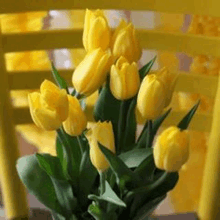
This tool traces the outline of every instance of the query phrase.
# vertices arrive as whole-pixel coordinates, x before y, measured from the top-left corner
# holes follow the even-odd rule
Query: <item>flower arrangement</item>
[[[57,130],[56,148],[57,156],[53,156],[49,154],[35,154],[20,158],[17,163],[17,170],[22,181],[31,193],[35,195],[38,200],[51,210],[54,219],[64,220],[90,219],[105,220],[132,219],[130,220],[150,219],[150,215],[155,208],[166,196],[167,192],[174,188],[178,180],[178,171],[187,160],[189,155],[189,136],[187,130],[189,124],[199,104],[199,101],[176,126],[171,126],[165,130],[154,140],[159,128],[172,109],[166,109],[170,103],[177,76],[170,73],[167,69],[163,68],[155,74],[149,72],[154,63],[155,58],[138,70],[137,63],[141,56],[142,52],[133,24],[122,21],[112,34],[106,18],[101,10],[92,11],[88,10],[86,12],[83,36],[83,44],[87,54],[80,64],[76,67],[72,79],[74,90],[71,94],[69,88],[52,63],[52,71],[56,84],[46,80],[40,85],[40,92],[33,92],[28,95],[31,116],[36,125],[45,130]],[[87,120],[84,111],[85,104],[84,99],[98,90],[99,94],[93,113],[96,123],[91,128],[87,128]],[[136,138],[137,122],[137,113],[147,120],[140,135]]]

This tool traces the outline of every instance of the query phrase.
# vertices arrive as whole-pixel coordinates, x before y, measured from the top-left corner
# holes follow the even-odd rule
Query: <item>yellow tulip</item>
[[[171,172],[177,171],[185,164],[188,159],[189,155],[189,136],[188,131],[184,130],[182,131],[178,128],[174,126],[171,126],[162,132],[162,133],[157,139],[154,146],[153,151],[154,156],[155,164],[157,168]]]
[[[62,121],[67,120],[66,119],[68,115],[68,109],[69,111],[68,104],[67,93],[65,89],[59,89],[56,85],[51,82],[47,80],[46,80],[41,84],[40,89],[40,93],[38,92],[29,93],[28,98],[30,108],[30,112],[33,120],[37,126],[45,130],[55,130],[59,128],[62,122]]]
[[[77,67],[74,73],[73,72],[72,82],[74,87],[78,93],[88,96],[90,95],[98,89],[104,82],[106,80],[107,74],[109,70],[112,63],[112,58],[111,53],[109,50],[104,52],[101,48],[98,48],[87,54],[85,58],[83,60]]]
[[[163,67],[157,74],[158,79],[162,81],[164,84],[166,92],[166,96],[165,105],[164,107],[166,107],[170,104],[172,97],[175,85],[177,80],[177,76],[179,75],[170,73],[166,67]]]
[[[104,155],[99,148],[98,143],[98,142],[105,147],[115,153],[114,132],[113,134],[112,122],[108,122],[104,121],[106,122],[97,122],[96,125],[87,132],[86,136],[89,142],[90,146],[90,158],[92,163],[100,173],[108,169],[109,165],[108,161],[107,160]]]
[[[122,20],[121,21],[119,25],[116,29],[114,33],[112,38],[111,47],[114,59],[115,60],[119,58],[120,56],[124,56],[130,63],[134,61],[135,62],[137,62],[140,58],[142,54],[142,50],[140,46],[139,42],[136,35],[136,32],[132,23],[129,23],[129,25],[126,21]]]
[[[78,100],[78,99],[70,95],[66,95],[68,96],[69,104],[69,113],[67,118],[63,123],[64,131],[65,129],[66,133],[72,136],[76,136],[81,135],[85,128],[86,128],[87,122],[86,116],[82,109]]]
[[[164,108],[166,96],[166,92],[164,84],[159,80],[155,74],[151,74],[146,76],[145,76],[141,84],[137,99],[137,107],[143,118],[150,120],[154,119],[159,116],[162,112]]]
[[[124,100],[129,99],[133,97],[137,94],[140,84],[140,79],[137,65],[134,61],[131,65],[123,56],[117,60],[116,65],[112,65],[111,67],[110,76],[110,87],[111,91],[115,98],[119,99],[120,100]]]
[[[95,49],[100,47],[101,49],[105,51],[109,46],[111,34],[110,28],[102,10],[97,10],[93,13],[92,11],[87,9],[86,11],[85,18],[84,28],[83,37],[83,44],[87,52],[89,52]]]

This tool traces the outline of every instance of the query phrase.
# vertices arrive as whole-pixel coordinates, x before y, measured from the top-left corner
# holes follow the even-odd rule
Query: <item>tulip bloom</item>
[[[112,38],[111,47],[114,59],[115,60],[119,58],[120,56],[124,56],[130,63],[134,61],[135,62],[137,62],[140,58],[142,54],[142,50],[138,41],[134,27],[132,23],[127,24],[127,22],[123,20],[122,19],[119,25],[116,29],[114,33]]]
[[[120,100],[124,100],[129,99],[133,97],[137,94],[140,84],[140,79],[137,65],[134,61],[131,65],[128,62],[124,57],[121,57],[117,60],[116,65],[111,65],[110,78],[110,87],[111,91],[115,98],[119,99]]]
[[[67,93],[65,89],[59,89],[56,85],[51,82],[47,80],[44,80],[40,87],[40,93],[38,92],[29,93],[28,98],[30,108],[30,112],[33,120],[36,125],[41,128],[45,130],[55,130],[59,128],[64,120],[66,120],[68,113],[69,108],[68,105]]]
[[[113,134],[112,122],[108,122],[104,121],[106,122],[98,122],[92,129],[87,132],[86,136],[89,142],[90,146],[90,158],[92,163],[100,173],[108,169],[109,165],[108,161],[107,160],[104,155],[99,148],[98,143],[98,142],[102,145],[110,150],[114,153],[115,153],[114,133]]]
[[[74,87],[78,93],[88,96],[90,95],[98,89],[105,81],[112,62],[111,52],[109,51],[105,51],[105,52],[100,48],[98,48],[87,54],[83,61],[78,65],[73,74],[72,81]]]
[[[170,104],[172,97],[175,85],[177,80],[177,76],[179,75],[175,74],[171,74],[166,67],[162,68],[157,74],[158,79],[159,79],[164,83],[166,92],[166,96],[165,105],[164,107],[166,107]]]
[[[102,10],[95,10],[97,11],[93,12],[90,10],[86,9],[85,19],[83,37],[83,44],[86,51],[89,52],[95,49],[100,47],[104,51],[109,47],[111,34],[110,28]]]
[[[140,88],[138,95],[137,102],[137,107],[144,119],[151,120],[157,118],[162,112],[164,108],[166,96],[166,92],[164,84],[159,80],[155,74],[146,75],[142,82]]]
[[[67,118],[63,123],[64,131],[65,129],[66,133],[72,136],[76,136],[81,135],[85,128],[86,128],[87,122],[86,116],[82,109],[81,108],[80,104],[77,98],[70,95],[67,95],[69,103],[69,113]]]
[[[188,131],[184,130],[182,131],[178,128],[174,126],[171,126],[162,132],[162,133],[157,139],[155,145],[153,149],[154,158],[156,167],[160,169],[172,172],[177,171],[181,168],[181,166],[185,164],[188,159],[189,155],[189,136]]]

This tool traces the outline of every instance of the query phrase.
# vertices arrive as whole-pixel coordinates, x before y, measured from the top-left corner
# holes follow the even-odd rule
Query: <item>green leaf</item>
[[[66,220],[66,218],[65,217],[60,215],[57,213],[53,211],[51,213],[52,215],[54,220]]]
[[[166,198],[166,194],[164,195],[163,195],[154,199],[149,201],[149,202],[146,203],[136,211],[137,213],[134,218],[133,220],[147,220],[151,219],[150,216],[155,209],[156,209],[160,202],[164,200]]]
[[[107,214],[99,205],[94,202],[89,206],[88,211],[96,220],[118,220],[118,216],[115,213],[115,212],[108,211]]]
[[[138,141],[136,146],[138,147],[136,148],[150,148],[152,144],[154,136],[152,130],[153,129],[152,126],[152,120],[148,120],[150,121],[147,121],[144,127],[140,137]]]
[[[52,176],[56,178],[56,179],[65,180],[65,175],[64,175],[60,161],[58,157],[51,156],[50,154],[40,154],[36,153],[36,156],[38,160],[39,164],[44,171],[50,176]]]
[[[169,173],[167,172],[163,172],[161,176],[151,184],[147,184],[146,186],[135,189],[127,194],[127,197],[125,198],[125,202],[128,198],[129,200],[132,199],[128,197],[133,197],[134,199],[132,205],[130,209],[130,216],[133,217],[136,213],[137,209],[145,204],[146,202],[161,196],[165,194],[172,189],[173,189],[176,184],[178,180],[178,172],[173,172]]]
[[[64,155],[63,148],[62,144],[58,137],[56,137],[56,150],[57,156],[59,159],[61,163],[62,165],[63,163]]]
[[[38,162],[36,155],[30,155],[19,158],[17,161],[16,167],[20,178],[23,183],[27,188],[30,194],[35,195],[36,198],[43,204],[50,209],[62,215],[63,214],[62,209],[58,201],[54,187],[52,182],[50,178],[46,172],[41,168]]]
[[[124,100],[121,100],[120,103],[119,116],[118,127],[118,131],[117,136],[118,142],[116,144],[116,150],[117,154],[119,154],[122,152],[120,151],[127,150],[122,148],[126,147],[126,148],[128,147],[124,145],[124,134],[126,126],[126,119],[127,113],[127,109],[129,105],[129,102]]]
[[[161,125],[162,123],[169,114],[171,110],[171,108],[161,116],[155,120],[153,121],[152,130],[150,137],[151,137],[150,141],[149,145],[151,145],[150,143],[152,143],[155,135],[156,135],[158,129]],[[147,138],[148,134],[149,130],[148,132],[149,127],[148,123],[150,122],[147,121],[138,139],[137,144],[138,148],[145,148],[147,144],[147,140],[149,141]]]
[[[67,156],[68,154],[64,146],[61,142],[61,140],[59,136],[57,136],[56,141],[56,147],[57,157],[59,158],[63,171],[64,175],[67,180],[71,178],[69,175],[68,166],[68,161]]]
[[[90,206],[89,204],[88,212],[97,220],[103,219],[104,220],[104,216],[105,214],[97,204],[93,202]]]
[[[172,108],[169,109],[161,116],[155,120],[153,122],[152,132],[154,136],[156,135],[157,131],[161,125],[162,123],[166,118],[169,114],[171,112]]]
[[[149,148],[152,147],[152,144],[154,136],[153,134],[152,127],[152,120],[149,120],[148,125],[148,129],[146,130],[148,130],[146,138],[146,143],[145,148]]]
[[[199,100],[196,105],[193,106],[193,107],[187,114],[179,123],[177,127],[181,129],[182,130],[184,130],[188,128],[190,121],[191,123],[192,118],[196,111],[200,103],[200,100]]]
[[[57,130],[57,131],[60,142],[62,141],[63,149],[65,158],[63,160],[66,164],[66,160],[67,162],[68,173],[70,177],[71,181],[75,182],[74,183],[75,188],[76,186],[76,184],[79,173],[79,169],[81,158],[81,154],[79,142],[78,143],[77,137],[73,137],[69,135],[65,132],[63,128],[61,128]]]
[[[40,165],[47,173],[50,177],[54,186],[55,191],[59,202],[62,207],[63,211],[68,215],[66,216],[71,216],[72,210],[76,207],[77,201],[73,194],[72,187],[69,183],[69,182],[65,180],[65,176],[64,176],[61,164],[58,158],[52,156],[48,154],[36,154],[36,156]]]
[[[141,81],[142,81],[144,77],[148,74],[154,63],[156,59],[156,55],[152,60],[142,67],[139,71]]]
[[[140,183],[141,180],[139,176],[129,169],[125,164],[119,157],[115,155],[108,149],[103,146],[99,143],[99,147],[105,156],[109,163],[112,170],[115,174],[117,178],[117,180],[119,187],[123,189],[124,187],[131,188],[136,187],[141,184]]]
[[[53,78],[54,76],[55,81],[57,84],[61,89],[66,89],[67,91],[67,93],[69,93],[68,91],[68,87],[66,82],[60,75],[54,65],[52,61],[51,63],[52,71]]]
[[[50,177],[53,183],[58,200],[64,212],[66,217],[69,219],[70,216],[72,216],[72,212],[76,209],[77,205],[77,200],[74,196],[73,192],[72,187],[66,180],[60,180],[55,178],[51,176],[52,177]]]
[[[143,160],[141,164],[136,168],[134,172],[138,174],[142,179],[143,181],[143,186],[146,183],[150,183],[148,182],[152,181],[154,172],[156,169],[156,167],[154,161],[153,153],[149,154],[147,158]],[[150,149],[152,148],[147,148]]]
[[[59,213],[52,212],[53,219],[56,220],[66,220],[66,218],[58,214]],[[70,220],[78,220],[78,218],[73,214],[67,219]]]
[[[115,139],[115,143],[117,143],[117,139],[118,127],[119,118],[120,106],[120,101],[115,98],[111,93],[109,86],[109,79],[108,79],[105,86],[102,89],[97,100],[96,104],[95,104],[93,113],[95,121],[110,121],[112,122]]]
[[[137,126],[135,112],[136,102],[136,98],[134,98],[131,103],[128,110],[126,121],[125,133],[124,138],[124,145],[123,149],[126,151],[131,150],[134,143],[135,145],[136,132],[136,128]]]
[[[100,196],[93,195],[89,195],[88,198],[93,200],[98,201],[103,200],[114,204],[118,206],[126,207],[126,205],[116,194],[112,189],[108,182],[106,180],[105,183],[105,190],[104,194],[103,194]]]
[[[136,167],[140,165],[148,156],[152,154],[152,148],[147,148],[143,149],[136,149],[120,154],[119,157],[125,164],[127,166],[130,168]]]
[[[88,194],[90,194],[96,178],[98,174],[97,170],[95,168],[90,161],[89,150],[88,150],[84,152],[83,155],[80,166],[79,179],[79,186],[81,194],[80,198],[79,199],[82,206],[86,205],[86,204],[88,201]]]

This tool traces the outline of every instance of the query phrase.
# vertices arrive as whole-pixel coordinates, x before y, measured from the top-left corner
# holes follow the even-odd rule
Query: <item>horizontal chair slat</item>
[[[210,130],[211,126],[212,116],[211,114],[204,114],[196,113],[191,123],[190,128],[191,129],[193,130],[204,131],[206,132]],[[14,108],[13,111],[14,121],[16,125],[21,124],[28,124],[33,123],[30,113],[28,108]],[[177,125],[180,120],[185,116],[186,112],[187,111],[182,111],[174,112],[176,111],[171,111],[170,115],[167,118],[163,123],[163,126]],[[89,106],[86,109],[87,120],[92,121],[94,120],[92,116],[93,108],[93,106]]]
[[[41,83],[46,79],[53,81],[54,81],[52,74],[50,70],[41,70],[39,71],[12,71],[8,72],[9,76],[9,87],[11,90],[15,90],[34,89],[39,89]],[[66,80],[70,87],[72,85],[71,81],[72,73],[73,75],[73,70],[71,69],[67,70],[59,70],[59,74]]]
[[[94,9],[100,8],[101,9],[113,9],[136,10],[149,10],[165,12],[174,13],[197,14],[207,15],[214,16],[219,16],[219,8],[220,4],[218,0],[194,0],[193,2],[190,0],[179,1],[173,0],[165,0],[167,1],[159,0],[149,0],[123,1],[113,0],[109,1],[97,0],[90,1],[74,0],[28,0],[6,0],[0,0],[1,7],[0,8],[0,13],[11,13],[31,11],[56,10],[63,9],[61,10],[79,9],[83,9],[87,8]]]
[[[5,53],[10,52],[31,51],[32,50],[48,50],[52,49],[69,48],[81,48],[83,47],[82,42],[82,29],[70,29],[66,30],[44,30],[32,32],[23,33],[3,34],[2,40],[3,50]]]
[[[175,89],[177,91],[187,92],[192,93],[199,93],[213,98],[215,95],[217,88],[217,78],[214,76],[197,75],[189,73],[184,72],[180,72],[178,80]],[[40,71],[18,71],[8,72],[9,76],[9,85],[11,90],[34,89],[38,89],[40,85],[43,81],[44,79],[53,80],[52,75],[50,70],[44,70]],[[60,75],[66,80],[70,87],[72,84],[71,80],[74,69],[73,71],[73,69],[70,69],[66,70],[59,70]]]
[[[152,30],[138,29],[137,31],[139,34],[141,46],[145,49],[153,49],[170,51],[179,52],[185,52],[192,55],[203,54],[207,55],[220,56],[220,38],[216,37],[210,37],[206,36],[189,34],[181,33],[171,33],[163,31]],[[4,52],[14,52],[36,50],[44,50],[66,48],[82,48],[82,29],[70,29],[66,30],[45,30],[37,32],[19,33],[7,34],[3,34],[3,48]]]

